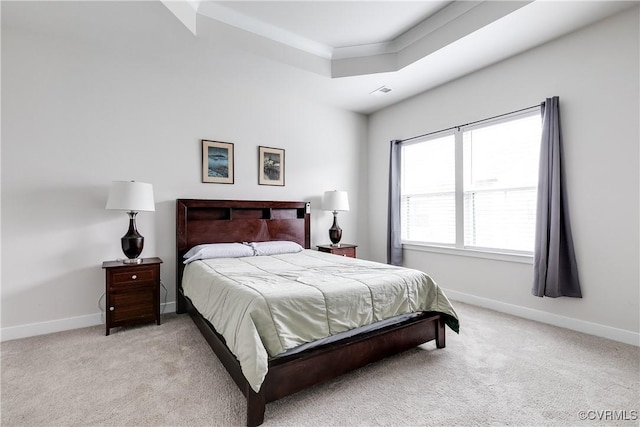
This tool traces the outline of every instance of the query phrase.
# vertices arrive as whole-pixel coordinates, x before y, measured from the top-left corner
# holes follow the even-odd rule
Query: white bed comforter
[[[184,294],[191,300],[195,307],[225,339],[228,347],[238,359],[244,375],[253,389],[258,392],[267,372],[269,358],[306,343],[402,314],[423,311],[433,311],[446,314],[447,324],[457,332],[458,326],[456,313],[446,297],[429,276],[420,271],[309,250],[293,254],[201,260],[190,263],[185,268],[183,279]]]

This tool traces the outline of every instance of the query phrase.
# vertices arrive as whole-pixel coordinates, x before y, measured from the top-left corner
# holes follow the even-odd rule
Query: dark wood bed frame
[[[257,426],[263,422],[266,403],[273,401],[312,386],[329,380],[370,363],[401,352],[435,339],[437,348],[445,348],[445,331],[443,318],[438,313],[423,313],[419,316],[381,329],[341,340],[285,357],[277,357],[269,361],[268,372],[258,394],[251,388],[243,375],[238,361],[225,344],[225,340],[193,306],[182,290],[183,256],[186,251],[196,245],[206,243],[285,240],[294,241],[306,248],[310,248],[310,204],[303,202],[266,201],[245,201],[178,199],[176,203],[176,259],[177,313],[188,312],[209,344],[247,399],[247,426]]]

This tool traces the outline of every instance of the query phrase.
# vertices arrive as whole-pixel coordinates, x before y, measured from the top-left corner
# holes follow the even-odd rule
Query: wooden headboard
[[[183,312],[182,277],[184,268],[183,255],[192,247],[199,244],[208,243],[256,242],[262,241],[285,240],[296,242],[305,248],[310,249],[310,212],[308,202],[266,201],[204,200],[199,199],[176,199],[176,288],[178,307],[178,312]]]

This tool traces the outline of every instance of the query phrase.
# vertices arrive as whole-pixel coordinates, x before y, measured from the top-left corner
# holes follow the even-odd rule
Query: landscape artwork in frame
[[[258,173],[259,177],[259,184],[262,185],[285,186],[285,150],[283,149],[274,148],[259,146],[259,169]]]
[[[202,183],[215,183],[234,184],[234,147],[233,143],[219,142],[206,140],[202,140]]]

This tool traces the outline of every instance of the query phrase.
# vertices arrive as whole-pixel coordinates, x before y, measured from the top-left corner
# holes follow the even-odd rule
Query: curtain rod
[[[401,140],[396,140],[395,143],[402,143],[431,135],[450,130],[457,129],[467,126],[479,123],[498,118],[516,113],[525,111],[536,108],[540,108],[540,104],[528,107],[517,110],[511,112],[498,115],[485,119],[475,121],[460,125],[454,126],[447,128],[408,138]]]

